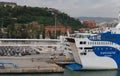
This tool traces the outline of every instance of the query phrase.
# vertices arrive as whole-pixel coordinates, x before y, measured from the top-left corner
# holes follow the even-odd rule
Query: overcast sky
[[[63,12],[64,12],[73,17],[87,16],[88,17],[116,17],[116,18],[118,17],[118,13],[120,9],[120,0],[0,0],[0,1],[9,2],[15,2],[19,5],[24,5],[38,7],[44,7],[55,8]]]

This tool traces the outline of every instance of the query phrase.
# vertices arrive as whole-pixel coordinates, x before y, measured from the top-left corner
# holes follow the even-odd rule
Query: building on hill
[[[16,6],[17,6],[17,4],[13,2],[0,2],[0,6],[5,6],[3,7],[10,6],[13,8]]]
[[[56,35],[59,31],[59,35],[62,33],[66,33],[68,30],[68,32],[72,32],[72,28],[69,26],[65,27],[67,26],[46,26],[45,29],[45,35],[46,33],[47,37],[51,37],[48,35],[49,33],[54,34],[56,30]]]
[[[57,27],[53,26],[46,26],[45,29],[45,33],[49,32],[47,31],[54,32],[56,31],[54,30],[59,31],[63,33],[67,32],[67,31],[71,32],[71,30],[72,32],[71,27],[67,26],[68,27],[62,26],[55,26]]]
[[[83,21],[83,25],[85,25],[89,28],[97,27],[96,26],[96,22],[94,21]]]

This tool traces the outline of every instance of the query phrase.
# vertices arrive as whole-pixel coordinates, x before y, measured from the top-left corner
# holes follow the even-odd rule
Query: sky
[[[118,13],[120,10],[120,0],[0,0],[0,1],[7,2],[14,2],[18,4],[19,5],[23,5],[35,7],[42,7],[55,8],[61,11],[66,13],[72,17],[111,17],[116,18],[118,17]]]

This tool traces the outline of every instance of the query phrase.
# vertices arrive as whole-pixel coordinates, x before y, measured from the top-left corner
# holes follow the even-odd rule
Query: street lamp
[[[2,27],[1,30],[3,34],[3,29],[4,21],[2,17],[2,25],[1,23]]]
[[[57,18],[55,13],[55,39],[57,37],[56,32],[56,22]]]
[[[56,24],[57,18],[55,13],[53,12],[52,11],[52,15],[54,15],[55,19],[55,24],[54,22],[55,28],[55,39],[56,37]]]

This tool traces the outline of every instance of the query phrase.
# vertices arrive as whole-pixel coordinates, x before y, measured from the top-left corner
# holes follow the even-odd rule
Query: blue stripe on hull
[[[82,65],[75,63],[71,63],[73,64],[69,64],[65,66],[70,69],[75,71],[76,70],[81,70],[82,69]]]
[[[113,34],[110,32],[105,32],[107,33],[103,33],[96,35],[88,37],[89,40],[94,41],[106,41],[118,44],[119,46],[120,44],[120,34]]]
[[[120,51],[117,49],[112,47],[104,46],[94,46],[93,48],[95,49],[93,50],[96,55],[101,57],[105,57],[104,56],[112,58],[116,63],[119,69],[120,67]]]

